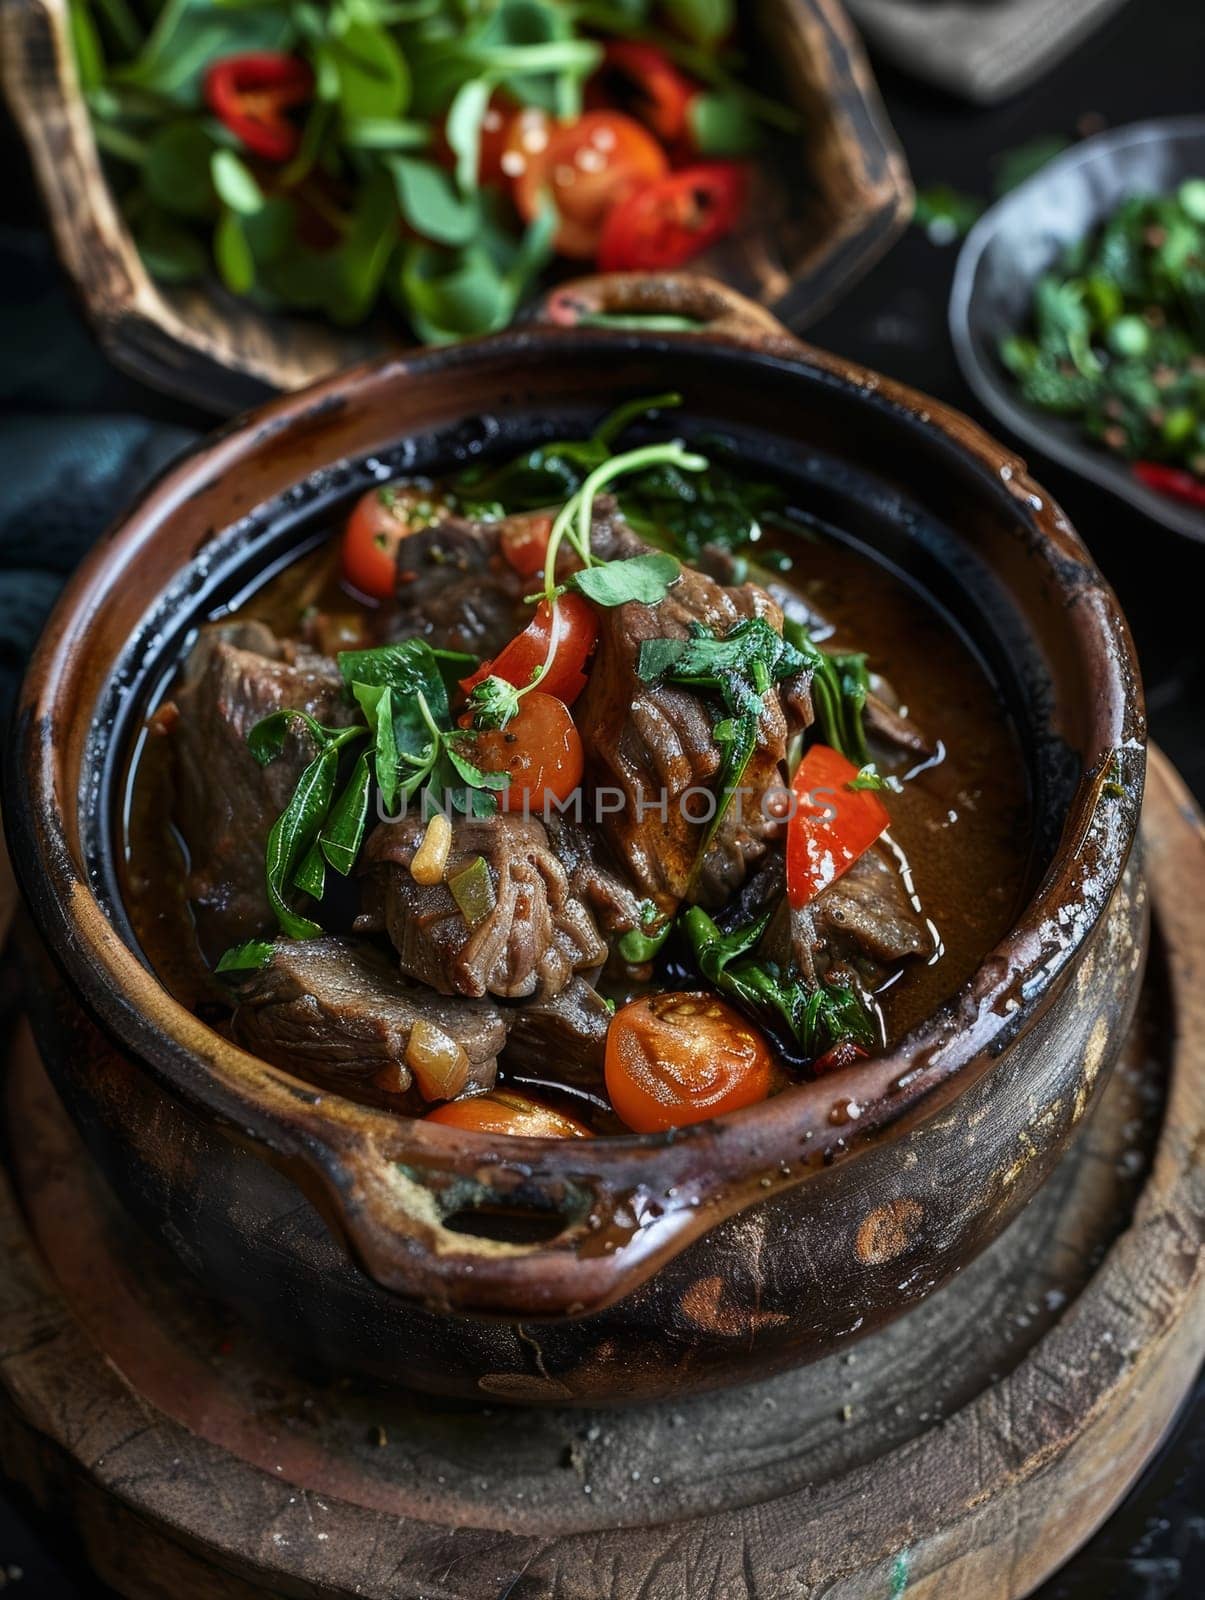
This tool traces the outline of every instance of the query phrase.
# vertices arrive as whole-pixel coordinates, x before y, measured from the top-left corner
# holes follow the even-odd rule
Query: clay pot
[[[163,477],[85,562],[54,613],[25,683],[6,809],[15,864],[43,946],[29,1000],[50,1074],[116,1191],[207,1286],[302,1351],[344,1372],[476,1399],[611,1404],[732,1383],[811,1359],[894,1318],[965,1264],[1007,1224],[1057,1162],[1121,1045],[1138,991],[1145,947],[1145,896],[1131,856],[1144,773],[1144,719],[1132,644],[1114,598],[1064,517],[1012,456],[964,418],[913,392],[786,338],[765,314],[701,279],[594,280],[557,291],[541,325],[355,370],[262,408],[206,442]],[[817,511],[908,569],[973,634],[1008,696],[1034,774],[1036,891],[1020,920],[962,990],[891,1052],[742,1112],[677,1134],[579,1142],[495,1140],[393,1116],[325,1093],[240,1051],[175,1002],[127,944],[112,866],[123,762],[148,694],[177,656],[188,629],[262,565],[296,548],[383,463],[411,472],[527,438],[571,434],[625,396],[674,388],[685,395],[682,431],[728,430],[753,463],[802,475]],[[691,315],[699,331],[661,334],[582,322],[635,308]]]

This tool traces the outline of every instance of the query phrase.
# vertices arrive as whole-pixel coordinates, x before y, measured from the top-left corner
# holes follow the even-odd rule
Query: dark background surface
[[[880,84],[919,188],[940,181],[989,199],[998,156],[1032,139],[1166,115],[1205,112],[1205,0],[1130,0],[1116,17],[1024,95],[985,111],[947,100],[878,64]],[[1068,512],[1120,595],[1142,655],[1152,732],[1199,796],[1205,799],[1205,624],[1202,614],[1205,549],[1166,532],[1070,473],[1030,452],[1032,469]],[[1118,1512],[1072,1563],[1040,1591],[1039,1600],[1201,1600],[1205,1595],[1205,1385],[1200,1383],[1162,1451]],[[0,360],[7,364],[20,353],[32,378],[4,386],[9,414],[0,435],[34,412],[79,409],[205,426],[206,419],[156,397],[103,368],[35,237],[0,229]],[[957,247],[938,248],[913,229],[839,307],[808,331],[808,338],[953,403],[989,425],[957,371],[944,320]],[[101,1591],[70,1562],[70,1531],[37,1526],[0,1493],[0,1588],[21,1600],[90,1600]],[[15,229],[37,224],[39,212],[25,160],[11,128],[0,122],[0,168],[6,180],[0,217]],[[48,319],[55,332],[43,349]]]

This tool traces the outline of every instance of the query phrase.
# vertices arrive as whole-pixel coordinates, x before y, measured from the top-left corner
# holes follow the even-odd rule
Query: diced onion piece
[[[411,862],[411,874],[415,881],[424,886],[434,886],[442,881],[452,843],[453,833],[451,822],[445,814],[437,811],[428,824],[422,840]]]
[[[419,1091],[426,1100],[451,1100],[464,1089],[469,1076],[470,1062],[465,1050],[444,1031],[421,1017],[414,1023],[406,1049],[406,1061],[413,1073]]]

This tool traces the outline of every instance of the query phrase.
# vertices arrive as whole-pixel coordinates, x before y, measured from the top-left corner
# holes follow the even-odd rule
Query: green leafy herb
[[[574,574],[565,582],[564,589],[580,593],[601,607],[616,607],[633,601],[650,605],[658,603],[681,574],[680,564],[675,557],[662,553],[650,553],[618,561],[611,561],[586,568]]]
[[[250,940],[226,951],[216,964],[215,971],[219,974],[248,971],[261,969],[269,964],[275,952],[275,947],[271,942],[260,940]]]
[[[1084,435],[1113,453],[1137,462],[1148,476],[1166,464],[1205,481],[1205,205],[1205,179],[1188,179],[1173,196],[1135,195],[1124,200],[1096,230],[1067,247],[1059,261],[1035,282],[1028,322],[1000,341],[999,360],[1016,379],[1021,397],[1034,408],[1075,419]]]
[[[914,224],[924,229],[931,242],[938,245],[949,245],[965,236],[983,212],[985,206],[981,200],[958,191],[948,184],[936,184],[917,192],[913,216]]]
[[[770,914],[730,933],[724,933],[700,907],[689,907],[678,920],[702,977],[721,994],[732,999],[770,1031],[784,1024],[804,1057],[814,1060],[845,1039],[871,1050],[877,1041],[874,1020],[861,999],[848,987],[821,985],[810,988],[799,975],[784,973],[775,962],[754,960],[752,954],[769,924]]]
[[[186,282],[209,269],[231,290],[265,308],[321,314],[341,326],[358,323],[392,298],[418,338],[437,343],[488,332],[507,325],[552,255],[558,219],[550,204],[525,227],[495,174],[481,170],[482,133],[492,108],[534,108],[563,120],[583,111],[586,82],[602,63],[607,36],[649,38],[698,81],[690,112],[695,143],[704,155],[735,157],[755,150],[768,126],[796,131],[798,115],[733,77],[726,39],[736,10],[731,0],[328,0],[68,0],[71,39],[97,139],[149,270],[169,282]],[[285,134],[283,160],[257,152],[245,130],[206,103],[205,80],[213,64],[238,55],[282,54],[311,68],[314,88],[308,104],[281,108],[297,120],[296,138]],[[440,148],[451,153],[450,169],[435,159]],[[271,226],[250,227],[270,209]]]
[[[705,831],[692,874],[692,881],[701,869],[707,851],[741,782],[758,743],[765,695],[774,684],[806,667],[806,657],[761,617],[742,620],[719,639],[701,623],[693,623],[687,639],[653,639],[642,642],[637,673],[646,684],[666,681],[718,696],[729,715],[715,723],[712,734],[721,753],[715,812]]]
[[[859,653],[830,653],[818,648],[804,625],[788,618],[784,623],[784,634],[803,659],[803,664],[812,670],[811,692],[819,735],[823,741],[863,769],[867,767],[869,759],[863,716],[869,684],[866,655]]]

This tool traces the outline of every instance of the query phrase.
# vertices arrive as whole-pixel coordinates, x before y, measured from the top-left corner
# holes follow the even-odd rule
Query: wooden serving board
[[[13,1050],[5,1083],[9,1164],[0,1189],[0,1463],[78,1538],[99,1576],[132,1600],[203,1600],[260,1595],[417,1600],[863,1600],[1017,1600],[1063,1563],[1111,1511],[1157,1446],[1205,1352],[1204,1171],[1199,1158],[1205,1101],[1205,836],[1200,815],[1173,771],[1153,755],[1143,831],[1155,926],[1152,966],[1134,1033],[1095,1113],[1051,1180],[1003,1237],[968,1270],[889,1329],[824,1362],[761,1384],[684,1403],[601,1413],[494,1411],[355,1388],[285,1369],[277,1353],[236,1326],[119,1215],[93,1175],[24,1035]]]

